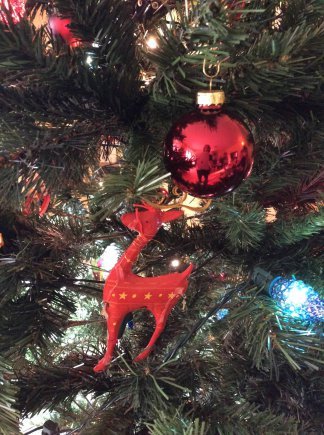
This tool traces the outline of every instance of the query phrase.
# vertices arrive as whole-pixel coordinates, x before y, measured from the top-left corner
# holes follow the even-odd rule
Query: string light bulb
[[[146,45],[148,49],[154,50],[158,48],[158,45],[157,38],[152,35],[151,35],[147,37],[146,41]]]
[[[323,321],[324,317],[324,302],[316,291],[312,287],[301,280],[298,280],[293,276],[289,278],[279,276],[275,278],[268,272],[258,267],[253,270],[252,279],[258,285],[266,286],[268,292],[272,299],[274,299],[282,310],[283,314],[304,321],[310,321],[314,322],[319,321]]]
[[[309,320],[314,321],[319,320],[323,320],[324,312],[324,305],[317,292],[309,285],[300,280],[296,280],[296,277],[288,278],[278,276],[270,284],[269,289],[269,293],[272,298],[275,299],[286,314],[292,317],[298,318],[302,320]]]
[[[88,64],[90,66],[92,65],[93,61],[94,60],[92,55],[91,54],[87,54],[86,61],[85,60],[86,64]]]
[[[176,268],[178,268],[180,265],[180,260],[176,258],[172,260],[170,264],[171,264],[171,267]]]
[[[227,308],[223,308],[223,309],[218,310],[216,314],[216,316],[217,320],[221,320],[229,314],[229,310]]]

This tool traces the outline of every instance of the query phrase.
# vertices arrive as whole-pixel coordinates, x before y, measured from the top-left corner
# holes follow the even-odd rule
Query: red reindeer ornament
[[[23,205],[22,213],[26,216],[29,216],[33,214],[33,209],[35,206],[35,204],[40,203],[38,210],[38,213],[39,217],[43,217],[45,214],[49,206],[50,202],[50,195],[47,193],[43,194],[43,193],[34,192],[26,196],[26,199]]]
[[[46,187],[45,182],[41,181],[40,185],[36,188],[29,189],[25,197],[25,201],[23,205],[22,210],[23,215],[27,216],[31,216],[35,211],[41,217],[43,217],[47,211],[51,199]],[[38,180],[40,177],[38,173],[36,173],[33,178],[33,180]]]
[[[180,217],[183,212],[174,210],[165,212],[146,205],[137,205],[134,213],[127,213],[121,217],[123,224],[129,228],[138,232],[139,234],[119,260],[108,276],[103,291],[103,299],[107,316],[107,323],[108,335],[106,352],[104,356],[94,368],[95,372],[103,371],[111,361],[120,328],[126,315],[138,309],[145,308],[151,312],[154,316],[156,324],[154,332],[145,349],[134,360],[139,361],[146,358],[152,350],[153,346],[165,327],[168,316],[173,308],[181,297],[186,292],[188,285],[188,279],[193,267],[192,263],[183,273],[174,273],[156,277],[143,277],[133,274],[132,267],[141,251],[156,234],[162,223],[169,222]],[[144,208],[144,211],[139,211],[139,207]]]

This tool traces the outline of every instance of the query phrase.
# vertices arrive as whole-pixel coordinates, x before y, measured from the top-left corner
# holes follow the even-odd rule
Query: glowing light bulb
[[[93,57],[91,55],[87,55],[86,59],[86,63],[89,65],[92,65],[93,61]]]
[[[312,321],[317,320],[323,320],[324,316],[324,302],[314,290],[313,288],[302,281],[291,278],[277,277],[270,283],[269,290],[270,296],[275,300],[282,309],[284,313],[290,316],[304,320]]]
[[[304,287],[300,286],[298,281],[294,281],[296,282],[293,282],[288,291],[287,290],[286,303],[287,303],[299,306],[303,304],[307,301],[307,291],[308,289],[305,285]]]
[[[119,256],[119,252],[117,246],[113,243],[109,245],[108,245],[102,254],[98,261],[97,267],[98,266],[101,270],[102,268],[102,279],[106,279],[110,270],[114,267],[118,260]]]
[[[217,311],[216,316],[217,320],[220,320],[227,316],[229,314],[229,310],[225,308],[218,310],[218,313]]]
[[[173,259],[170,264],[172,264],[170,265],[174,268],[176,268],[180,266],[180,260],[178,259]]]
[[[158,45],[157,38],[153,36],[149,36],[146,40],[146,44],[148,48],[154,50],[158,48]]]

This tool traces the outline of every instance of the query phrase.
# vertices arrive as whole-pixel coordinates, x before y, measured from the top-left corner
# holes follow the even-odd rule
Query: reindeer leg
[[[103,371],[108,365],[111,361],[114,349],[118,339],[118,333],[122,322],[126,313],[116,312],[114,305],[109,305],[107,311],[107,346],[106,351],[103,357],[94,368],[94,371],[97,372]]]
[[[155,318],[156,324],[155,330],[148,344],[144,350],[133,360],[136,362],[145,359],[151,352],[156,341],[164,330],[168,316],[173,306],[173,305],[166,308],[165,305],[160,305],[153,308],[150,308],[150,310],[153,314]]]

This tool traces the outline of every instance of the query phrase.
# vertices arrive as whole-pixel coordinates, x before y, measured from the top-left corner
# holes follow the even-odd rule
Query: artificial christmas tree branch
[[[321,433],[321,371],[323,366],[320,336],[321,321],[314,319],[323,285],[322,213],[320,192],[323,136],[321,79],[322,75],[323,6],[320,0],[275,0],[170,2],[101,0],[55,0],[48,2],[28,0],[25,15],[22,1],[14,0],[9,2],[12,11],[0,13],[0,232],[3,238],[0,249],[0,361],[6,360],[2,378],[3,393],[0,402],[0,433],[19,433],[16,411],[8,410],[8,402],[21,410],[20,420],[49,409],[61,426],[86,435],[145,434],[155,430],[163,433],[203,431],[204,435],[278,433]],[[134,266],[142,281],[193,263],[195,267],[184,300],[175,305],[148,359],[138,364],[132,360],[147,344],[155,326],[154,319],[139,308],[118,343],[109,369],[98,375],[92,371],[98,355],[103,353],[106,334],[98,318],[104,281],[93,278],[91,268],[106,250],[108,265],[135,240],[133,233],[124,230],[120,217],[141,200],[172,202],[173,174],[168,178],[164,163],[166,133],[185,115],[195,111],[194,95],[209,88],[209,80],[203,73],[203,61],[210,65],[222,64],[212,89],[227,93],[226,116],[240,119],[254,138],[253,167],[248,179],[234,190],[214,198],[208,210],[171,224],[165,223]],[[208,134],[174,134],[169,146],[173,153],[184,145],[184,167],[194,175],[192,189],[197,190],[200,144],[223,148],[232,132],[217,125],[218,143],[205,139],[216,125],[209,124]],[[236,133],[234,143],[238,150],[212,156],[213,174],[221,182],[234,174],[243,137]],[[35,198],[34,213],[23,215],[25,197],[33,189],[42,191],[42,185],[52,198],[47,212],[40,217],[41,195]],[[271,297],[262,284],[248,283],[249,272],[257,265],[278,278]],[[292,287],[304,302],[297,307],[284,302]],[[313,306],[305,302],[305,290],[312,299]],[[110,165],[110,153],[116,151],[116,160]],[[17,1],[21,12],[13,11]],[[125,295],[133,290],[126,284]]]

